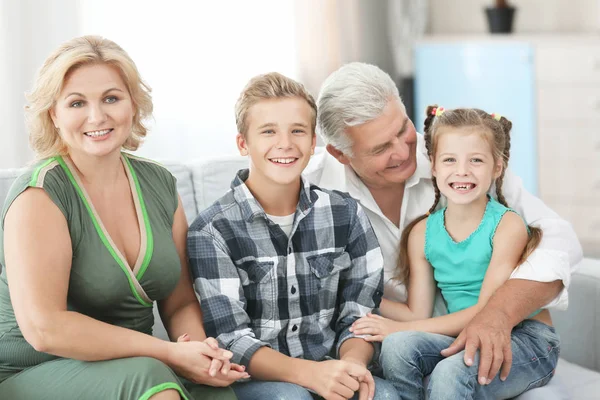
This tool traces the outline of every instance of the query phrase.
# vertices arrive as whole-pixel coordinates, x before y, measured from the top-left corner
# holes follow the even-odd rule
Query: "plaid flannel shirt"
[[[377,240],[366,215],[356,201],[346,194],[321,189],[308,183],[303,177],[299,202],[295,214],[293,227],[289,238],[278,225],[272,222],[244,183],[248,176],[248,170],[240,170],[233,181],[229,192],[200,214],[189,229],[187,247],[196,290],[200,296],[205,330],[209,336],[216,337],[221,346],[233,352],[232,362],[248,366],[251,357],[261,346],[268,346],[291,357],[320,361],[328,356],[337,357],[342,343],[353,335],[348,329],[353,322],[379,306],[383,290],[383,261]]]

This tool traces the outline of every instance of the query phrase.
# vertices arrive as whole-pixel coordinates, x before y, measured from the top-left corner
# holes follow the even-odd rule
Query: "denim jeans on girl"
[[[384,377],[396,387],[400,398],[414,400],[425,399],[425,390],[429,400],[454,399],[505,399],[514,397],[530,389],[547,384],[552,377],[559,358],[560,340],[554,328],[535,320],[526,320],[516,326],[511,334],[513,360],[509,376],[503,383],[497,375],[490,384],[481,386],[478,381],[479,351],[470,368],[463,361],[464,351],[446,359],[439,353],[453,342],[454,338],[443,335],[411,331],[399,332],[389,335],[383,342],[380,359]],[[430,374],[429,383],[425,389],[423,378]]]

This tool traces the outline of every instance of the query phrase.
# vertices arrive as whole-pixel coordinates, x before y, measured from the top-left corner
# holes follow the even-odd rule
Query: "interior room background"
[[[600,133],[600,0],[515,0],[508,2],[518,10],[511,35],[489,35],[484,8],[493,5],[493,0],[222,0],[218,1],[90,0],[0,0],[0,122],[0,168],[20,168],[32,160],[23,115],[24,94],[31,86],[36,71],[50,52],[67,39],[85,34],[99,34],[119,43],[132,56],[146,82],[152,87],[155,110],[148,137],[138,154],[161,160],[185,160],[236,153],[234,137],[236,133],[233,110],[238,94],[250,77],[275,70],[303,82],[315,96],[327,75],[348,61],[372,62],[388,72],[400,87],[419,132],[424,104],[435,101],[447,107],[477,106],[505,114],[514,120],[512,168],[522,176],[526,186],[574,224],[588,255],[600,255]],[[574,174],[575,168],[590,172]]]

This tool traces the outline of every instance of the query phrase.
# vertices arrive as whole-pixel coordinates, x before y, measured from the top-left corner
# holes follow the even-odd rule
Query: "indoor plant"
[[[486,7],[485,11],[487,16],[489,27],[491,33],[510,33],[512,30],[513,21],[516,9],[508,4],[506,0],[495,0],[495,7]]]

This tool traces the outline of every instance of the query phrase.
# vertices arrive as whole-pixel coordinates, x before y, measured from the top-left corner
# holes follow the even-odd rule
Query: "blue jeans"
[[[478,385],[479,351],[476,355],[473,365],[469,368],[463,361],[464,351],[446,359],[439,353],[453,342],[454,338],[442,335],[412,331],[398,332],[388,336],[383,342],[380,359],[384,377],[396,387],[400,398],[414,400],[425,399],[425,388],[423,380],[429,374],[430,379],[426,389],[429,400],[452,399],[504,399],[514,397],[530,389],[545,385],[552,377],[559,357],[560,339],[553,327],[534,320],[527,320],[514,327],[511,337],[513,360],[511,370],[507,380],[502,382],[497,375],[489,385]]]
[[[247,382],[235,383],[231,386],[239,400],[308,400],[319,399],[320,397],[301,386],[292,383],[265,381],[256,381],[252,380]],[[374,400],[379,400],[396,399],[400,400],[396,390],[392,384],[378,377],[374,376],[376,386]],[[358,400],[358,393],[352,398]]]

